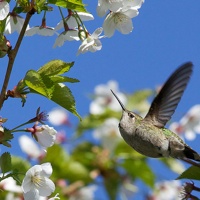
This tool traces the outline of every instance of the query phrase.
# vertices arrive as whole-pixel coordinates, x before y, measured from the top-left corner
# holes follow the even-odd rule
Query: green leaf
[[[81,119],[80,115],[77,113],[75,105],[75,101],[73,96],[69,88],[63,84],[56,84],[54,90],[54,92],[53,92],[51,100],[58,104],[64,108],[68,110],[75,115],[80,119]]]
[[[150,106],[147,100],[153,93],[153,91],[149,89],[143,89],[145,90],[141,90],[137,91],[131,95],[126,96],[128,97],[128,104],[125,106],[130,110],[134,110],[140,113],[147,112]]]
[[[168,157],[164,158],[161,158],[160,161],[162,162],[173,171],[178,174],[183,173],[181,172],[185,171],[185,167],[182,162],[176,159]]]
[[[54,86],[53,82],[49,79],[47,77],[43,77],[37,72],[33,70],[29,70],[26,74],[24,80],[25,84],[32,90],[37,93],[41,94],[46,97],[49,98],[51,98],[53,92]]]
[[[74,62],[68,63],[65,62],[61,60],[53,60],[47,63],[43,66],[37,71],[38,73],[39,74],[43,76],[50,76],[59,75],[64,73],[70,70],[70,69],[74,64]]]
[[[120,176],[119,176],[118,172],[114,171],[116,170],[110,170],[112,171],[108,171],[108,174],[105,178],[104,176],[104,181],[105,187],[109,196],[109,199],[111,200],[115,200],[117,196],[118,191],[121,180]]]
[[[99,115],[95,115],[91,114],[88,115],[82,119],[81,123],[79,123],[79,124],[76,131],[77,135],[79,135],[79,136],[85,131],[99,127],[105,120],[111,117],[113,117],[120,118],[121,114],[121,112],[115,112],[111,110],[107,109],[105,112]]]
[[[78,146],[77,145],[74,149],[72,153],[72,158],[77,161],[78,161],[91,170],[95,169],[94,168],[94,164],[93,166],[92,162],[93,164],[96,158],[96,152],[95,154],[93,150],[92,152],[93,146],[94,148],[93,144],[92,144],[88,142],[84,142],[80,143]]]
[[[15,170],[13,170],[15,173],[14,172],[12,177],[13,177],[20,185],[23,179],[25,174],[31,166],[30,163],[24,160],[20,157],[14,156],[12,154],[12,168]]]
[[[89,172],[86,167],[79,162],[71,160],[69,161],[71,162],[65,163],[64,170],[65,168],[65,175],[64,177],[72,182],[80,180],[84,181],[86,183],[90,182],[91,180],[89,173]]]
[[[85,182],[90,182],[91,180],[90,175],[89,177],[89,172],[80,162],[73,160],[67,152],[59,145],[56,145],[55,143],[55,145],[49,148],[48,149],[46,156],[43,161],[44,162],[49,162],[51,163],[54,170],[54,171],[53,175],[56,177],[61,177],[64,179],[66,179],[73,182],[74,181],[82,180]]]
[[[37,71],[31,70],[27,72],[25,77],[24,79],[24,83],[29,87],[30,91],[30,93],[36,93],[42,95],[68,110],[75,115],[80,119],[81,119],[80,115],[77,113],[75,105],[75,101],[73,96],[69,88],[60,82],[67,81],[72,82],[76,82],[79,80],[73,78],[58,76],[59,75],[64,73],[68,71],[72,67],[74,63],[65,63],[64,61],[58,60],[53,60],[46,64]]]
[[[200,168],[196,166],[192,166],[185,171],[178,177],[175,179],[189,179],[200,180]]]
[[[8,18],[3,19],[5,20],[0,20],[0,34],[1,36],[0,37],[4,37],[3,33],[5,28],[6,20]]]
[[[13,135],[9,129],[5,128],[4,127],[4,132],[2,131],[0,131],[0,136],[1,134],[0,140],[0,144],[3,144],[4,146],[11,147],[10,143],[7,143],[11,141],[12,138],[13,140]]]
[[[80,81],[77,79],[64,76],[60,76],[54,75],[56,76],[51,76],[50,79],[55,83],[61,83],[66,82],[75,83]]]
[[[155,180],[155,176],[154,174],[148,165],[146,161],[146,159],[142,159],[138,160],[139,159],[125,159],[123,163],[121,164],[122,166],[132,177],[134,179],[138,178],[142,180],[143,182],[151,187],[155,186],[154,185]]]
[[[87,12],[85,8],[85,6],[82,2],[82,0],[49,0],[48,3],[57,5],[58,6],[73,10],[83,12]]]
[[[0,164],[2,173],[5,173],[11,171],[12,167],[11,161],[11,157],[10,153],[6,152],[2,154],[0,158]]]

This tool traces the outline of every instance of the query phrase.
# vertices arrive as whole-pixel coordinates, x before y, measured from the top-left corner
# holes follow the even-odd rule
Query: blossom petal
[[[51,164],[52,163],[43,163],[45,164],[41,164],[41,165],[44,175],[48,177],[52,174],[53,170]]]
[[[56,135],[57,131],[53,128],[48,126],[49,125],[43,125],[40,127],[44,130],[43,131],[39,131],[34,134],[37,136],[38,143],[41,143],[39,144],[46,148],[47,147],[49,147],[53,145],[55,141],[56,137]]]
[[[66,111],[67,110],[56,108],[58,109],[55,109],[49,112],[48,114],[48,118],[50,123],[56,126],[59,126],[67,123],[68,119],[68,115]]]
[[[9,5],[7,1],[0,1],[0,20],[4,20],[7,16],[9,12],[10,9]]]
[[[185,132],[185,138],[188,140],[194,140],[196,138],[196,134],[192,131],[188,130]]]
[[[98,36],[101,35],[101,34],[103,30],[103,28],[101,27],[99,28],[98,28],[92,33],[91,37],[97,39],[98,39]]]
[[[103,17],[106,13],[107,12],[109,7],[107,1],[101,0],[98,1],[97,12],[98,16]]]
[[[120,20],[116,21],[116,29],[123,34],[130,34],[128,33],[132,32],[133,28],[133,26],[131,18],[127,17],[126,15],[121,13],[121,14],[118,15],[119,19]]]
[[[45,178],[45,184],[41,185],[43,186],[38,188],[39,192],[39,195],[42,196],[47,196],[51,195],[52,191],[53,193],[55,189],[55,185],[52,180],[51,180],[47,178]]]
[[[115,31],[115,27],[114,16],[113,18],[114,13],[109,13],[104,21],[103,26],[104,32],[107,37],[109,37],[113,36],[113,35]]]
[[[27,174],[23,180],[22,185],[22,189],[24,193],[26,193],[33,189],[33,186],[30,179],[30,176],[27,176]]]
[[[79,39],[78,35],[78,31],[76,30],[68,30],[70,31],[65,31],[60,34],[57,38],[54,44],[53,48],[57,47],[58,45],[59,47],[63,45],[65,41],[71,41],[75,40],[78,41]]]
[[[32,158],[37,158],[41,155],[41,151],[34,141],[29,137],[25,135],[23,135],[19,137],[19,143],[22,150],[22,151]]]
[[[133,8],[129,8],[129,9],[123,12],[123,14],[130,18],[134,18],[135,17],[139,14],[138,10],[137,10]]]
[[[38,200],[39,198],[39,191],[37,189],[33,189],[35,190],[32,190],[26,193],[24,193],[24,200]]]

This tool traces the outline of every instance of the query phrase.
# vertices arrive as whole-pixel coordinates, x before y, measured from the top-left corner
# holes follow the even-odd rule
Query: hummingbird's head
[[[111,91],[119,103],[122,109],[122,116],[119,124],[119,128],[122,129],[126,130],[127,129],[132,129],[134,125],[138,115],[133,112],[130,111],[125,108],[125,107],[115,93],[111,90]]]

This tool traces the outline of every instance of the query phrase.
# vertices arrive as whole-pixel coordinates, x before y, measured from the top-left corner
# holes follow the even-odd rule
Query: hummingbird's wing
[[[169,121],[177,106],[186,87],[191,75],[192,71],[193,65],[191,62],[187,62],[179,67],[169,78],[153,101],[149,110],[145,118],[144,119],[145,121],[149,121],[155,125],[156,126],[161,128],[165,126],[165,124]]]

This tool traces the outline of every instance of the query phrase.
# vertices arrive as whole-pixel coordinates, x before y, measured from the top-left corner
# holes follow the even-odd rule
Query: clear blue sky
[[[96,85],[112,80],[116,80],[119,84],[120,90],[126,92],[133,92],[139,89],[152,88],[163,83],[167,78],[178,66],[187,61],[192,61],[194,64],[194,73],[181,101],[172,119],[177,121],[192,105],[200,103],[200,18],[200,2],[195,0],[163,0],[161,1],[153,0],[145,2],[139,12],[141,13],[135,18],[133,18],[134,29],[131,34],[126,35],[116,32],[112,38],[101,39],[103,47],[101,51],[94,53],[87,53],[83,55],[76,56],[80,42],[66,42],[63,47],[52,49],[56,36],[50,37],[44,37],[40,36],[26,37],[24,40],[14,67],[9,87],[8,89],[12,89],[17,83],[19,79],[23,78],[27,70],[31,69],[37,69],[50,60],[55,59],[61,59],[68,62],[75,61],[75,64],[68,75],[79,79],[80,83],[68,85],[71,89],[76,99],[77,109],[81,116],[86,115],[89,111],[90,100],[87,95],[92,93]],[[21,107],[20,99],[9,99],[4,105],[1,116],[9,119],[6,124],[8,128],[12,128],[21,121],[25,121],[34,115],[36,109],[40,106],[42,110],[49,111],[57,105],[48,101],[45,98],[34,95],[29,95],[25,107]],[[85,23],[87,28],[91,33],[97,28],[102,26],[104,18],[99,18],[96,14],[97,1],[90,1],[88,0],[84,2],[89,4],[88,9],[94,16],[96,20]],[[47,25],[51,26],[55,26],[61,19],[59,15],[56,16],[51,13],[47,14]],[[7,59],[6,57],[1,60],[1,84],[4,77],[4,71],[7,65]],[[14,148],[10,151],[16,154],[21,154],[16,138],[12,143]],[[196,141],[189,143],[194,149],[200,152],[200,148],[198,144],[199,136]],[[6,37],[14,44],[17,34],[13,36]],[[72,115],[70,115],[73,124],[78,123],[78,119]],[[40,20],[36,25],[36,20],[32,20],[29,26],[40,25]],[[8,149],[2,148],[2,152]],[[172,175],[172,179],[177,178]]]

